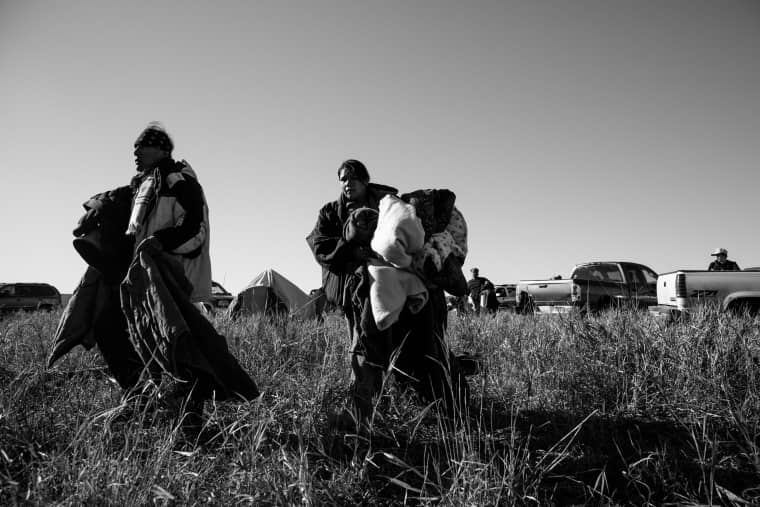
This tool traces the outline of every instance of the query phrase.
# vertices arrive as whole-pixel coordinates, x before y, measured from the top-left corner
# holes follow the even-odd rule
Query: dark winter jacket
[[[306,239],[309,246],[316,260],[322,267],[322,282],[328,302],[344,306],[343,296],[347,276],[363,263],[355,255],[356,245],[344,239],[344,226],[349,217],[351,211],[342,193],[337,200],[327,203],[320,209],[318,218],[314,228]],[[370,183],[367,190],[367,201],[365,207],[377,210],[380,199],[384,196],[390,194],[397,194],[397,189],[384,185]]]
[[[737,263],[731,260],[727,260],[723,263],[719,263],[721,262],[715,261],[711,262],[708,268],[709,271],[741,271]]]
[[[120,312],[120,303],[116,287],[125,274],[132,257],[132,243],[125,233],[130,212],[133,190],[128,186],[124,186],[94,195],[83,204],[85,211],[74,230],[74,246],[89,265],[64,309],[55,334],[53,348],[48,360],[48,367],[52,366],[57,360],[79,344],[88,350],[101,340],[119,334],[123,320],[111,318],[114,312]]]

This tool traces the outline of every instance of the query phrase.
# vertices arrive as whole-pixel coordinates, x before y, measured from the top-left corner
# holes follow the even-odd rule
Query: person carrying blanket
[[[449,192],[451,206],[447,212],[436,206],[431,194],[409,194],[407,202],[399,199],[395,188],[370,182],[370,176],[364,164],[357,160],[345,160],[337,171],[341,191],[337,200],[327,203],[321,208],[315,226],[306,239],[316,261],[322,268],[323,285],[328,301],[343,309],[351,342],[351,363],[353,375],[353,401],[359,423],[370,423],[375,399],[380,393],[386,373],[396,370],[398,380],[413,387],[424,400],[441,400],[447,411],[452,412],[455,402],[465,399],[467,394],[466,380],[457,371],[456,360],[445,344],[446,312],[444,288],[465,290],[460,259],[455,256],[440,259],[440,270],[426,253],[427,242],[435,234],[444,232],[451,218],[454,194]],[[417,216],[417,208],[428,214],[422,221]],[[375,242],[379,237],[385,242],[381,246]],[[382,250],[385,256],[375,251],[376,247]],[[458,280],[455,272],[457,263],[459,271]],[[390,364],[395,353],[395,364]]]
[[[96,343],[110,370],[127,394],[139,389],[140,381],[151,380],[160,384],[163,378],[172,385],[170,395],[164,394],[172,408],[187,405],[183,428],[192,432],[199,431],[204,400],[211,398],[251,400],[259,395],[256,385],[228,350],[225,338],[218,334],[203,314],[201,305],[211,298],[211,277],[208,209],[203,191],[196,174],[187,162],[172,159],[173,142],[161,124],[151,123],[140,134],[134,144],[134,155],[138,173],[129,186],[95,196],[85,203],[86,212],[74,231],[74,244],[89,266],[63,314],[56,333],[55,344],[48,361],[49,366],[79,343],[89,349]]]

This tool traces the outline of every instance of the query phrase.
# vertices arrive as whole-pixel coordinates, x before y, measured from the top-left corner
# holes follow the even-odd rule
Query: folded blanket
[[[428,292],[422,280],[416,275],[408,271],[400,269],[376,259],[370,259],[368,263],[368,270],[370,277],[370,302],[374,319],[378,330],[382,331],[388,328],[396,322],[405,305],[409,308],[412,313],[418,313],[428,301]]]
[[[81,345],[88,350],[96,344],[96,332],[108,332],[109,330],[97,329],[97,324],[105,306],[112,304],[119,305],[118,300],[112,301],[108,289],[102,275],[94,268],[88,267],[86,271],[68,302],[61,316],[54,338],[54,344],[49,356],[47,365],[49,369],[58,359],[66,354],[77,345]]]
[[[371,242],[371,248],[392,265],[399,268],[407,268],[411,265],[414,254],[422,250],[425,240],[425,232],[421,222],[417,217],[414,206],[404,202],[394,195],[387,195],[379,202],[379,213],[377,227]]]

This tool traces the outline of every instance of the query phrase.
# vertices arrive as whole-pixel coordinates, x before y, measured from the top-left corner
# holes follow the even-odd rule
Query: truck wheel
[[[743,299],[734,301],[725,309],[735,315],[742,315],[747,313],[751,316],[756,316],[760,308],[760,299],[752,298]]]
[[[593,310],[594,313],[600,313],[614,308],[614,304],[612,299],[608,297],[603,297],[598,301],[597,305]]]

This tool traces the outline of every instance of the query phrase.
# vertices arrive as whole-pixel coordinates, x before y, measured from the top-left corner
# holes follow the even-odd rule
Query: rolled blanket
[[[411,265],[413,256],[423,248],[425,240],[425,232],[421,222],[417,217],[414,206],[404,202],[394,195],[387,195],[379,202],[379,213],[377,226],[370,247],[392,265],[399,268],[407,268]]]

